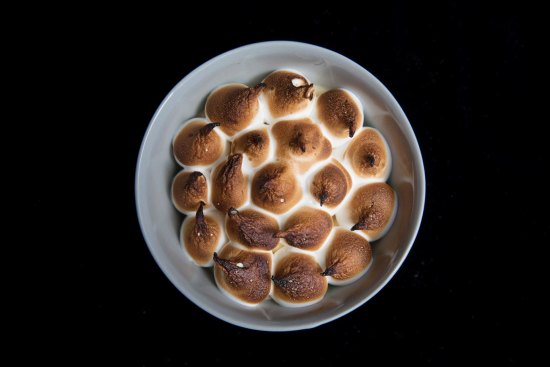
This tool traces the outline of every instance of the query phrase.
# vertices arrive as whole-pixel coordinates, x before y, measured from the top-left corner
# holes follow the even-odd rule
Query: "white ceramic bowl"
[[[411,248],[420,224],[425,200],[425,178],[421,153],[413,131],[402,109],[384,85],[362,67],[338,53],[312,45],[294,42],[279,41],[253,44],[229,51],[203,64],[180,81],[166,97],[152,119],[143,140],[137,164],[136,181],[136,202],[138,215],[144,237],[155,260],[169,279],[187,298],[212,315],[233,324],[252,329],[272,331],[289,331],[315,327],[344,315],[368,301],[391,279],[402,263]],[[291,68],[301,71],[316,84],[328,87],[342,87],[352,90],[363,103],[367,124],[380,130],[389,144],[393,158],[393,167],[389,182],[398,194],[399,206],[395,221],[389,232],[381,239],[373,243],[373,263],[367,274],[351,285],[330,288],[323,301],[311,306],[302,308],[284,308],[270,300],[255,308],[241,306],[221,293],[216,287],[211,270],[195,266],[185,257],[178,240],[181,217],[172,205],[170,195],[170,183],[178,168],[171,152],[172,138],[183,122],[193,117],[202,115],[206,96],[218,85],[231,82],[238,82],[254,85],[270,72],[282,68]]]

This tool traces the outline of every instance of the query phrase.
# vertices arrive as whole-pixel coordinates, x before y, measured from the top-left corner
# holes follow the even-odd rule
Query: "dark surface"
[[[70,301],[62,306],[71,313],[67,335],[71,347],[83,360],[122,360],[135,366],[196,365],[206,361],[222,364],[225,358],[244,363],[266,359],[282,363],[295,360],[334,365],[353,358],[361,362],[444,364],[456,361],[493,361],[500,365],[528,359],[529,304],[533,301],[523,282],[538,275],[527,266],[530,254],[521,246],[548,243],[548,226],[522,206],[535,195],[542,158],[537,155],[537,134],[523,134],[519,128],[528,125],[528,65],[526,20],[517,9],[484,10],[445,2],[435,7],[401,6],[373,6],[368,13],[347,8],[324,10],[312,6],[302,15],[286,10],[271,16],[243,9],[221,9],[219,15],[191,14],[169,9],[142,17],[104,12],[86,29],[73,57],[85,76],[77,82],[95,91],[77,109],[99,127],[84,152],[89,209],[83,214],[90,232],[84,244],[72,247],[71,274],[80,287],[68,291]],[[147,124],[164,97],[181,78],[208,59],[233,48],[260,40],[298,40],[326,47],[353,59],[380,79],[399,101],[413,126],[423,154],[427,181],[427,198],[423,223],[412,251],[392,281],[367,304],[343,318],[313,330],[278,334],[249,331],[217,320],[191,303],[165,278],[146,247],[136,218],[133,185],[138,150]],[[198,348],[207,345],[213,349],[205,356]],[[152,26],[151,22],[165,19],[162,26]],[[288,351],[302,351],[292,358]],[[105,32],[96,36],[94,28]],[[529,228],[539,229],[529,236]],[[306,347],[310,341],[318,346]]]

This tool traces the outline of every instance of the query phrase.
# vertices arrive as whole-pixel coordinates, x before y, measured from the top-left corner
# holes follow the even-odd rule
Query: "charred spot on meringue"
[[[370,128],[366,128],[359,133],[352,141],[345,154],[356,174],[362,177],[379,177],[383,175],[388,164],[388,154],[386,146],[380,134],[374,129]]]
[[[233,142],[232,147],[233,153],[244,153],[253,167],[256,167],[265,162],[269,154],[270,144],[270,139],[266,129],[256,129],[243,134]]]
[[[320,122],[324,124],[331,134],[337,137],[343,138],[347,136],[353,137],[356,131],[362,126],[363,120],[362,108],[354,99],[348,91],[341,89],[332,89],[322,94],[317,101],[317,112]]]
[[[259,304],[268,297],[271,290],[271,265],[272,261],[270,253],[242,250],[228,243],[222,250],[220,254],[214,253],[213,258],[215,265],[214,273],[217,284],[227,292],[237,299],[248,304]]]
[[[213,218],[204,215],[203,210],[204,203],[201,202],[194,218],[189,218],[184,224],[182,228],[182,239],[183,245],[191,258],[198,264],[202,266],[206,265],[211,259],[220,239],[223,230],[217,222]]]
[[[310,192],[317,200],[321,206],[325,205],[330,208],[338,206],[344,199],[351,188],[352,181],[350,175],[341,164],[334,160],[333,162],[325,166],[314,175],[310,187]]]
[[[247,199],[248,189],[247,178],[243,175],[242,168],[242,162],[243,158],[242,154],[238,153],[229,156],[227,160],[219,165],[215,170],[212,176],[212,202],[216,208],[225,213],[229,208],[234,207],[238,208],[244,204]]]
[[[219,135],[212,130],[221,124],[218,123],[208,123],[204,120],[196,119],[185,124],[177,133],[173,141],[173,151],[175,159],[181,164],[189,166],[206,165],[210,165],[220,158],[224,150],[225,144],[222,140]]]
[[[327,290],[327,282],[325,277],[321,275],[322,269],[312,256],[299,253],[290,253],[283,258],[278,262],[272,279],[275,286],[273,291],[275,298],[285,302],[298,304],[301,303],[309,303],[323,298]]]
[[[332,276],[334,279],[342,281],[350,279],[358,275],[368,267],[372,259],[372,250],[369,242],[364,237],[349,231],[340,229],[334,235],[325,255],[326,269],[321,275],[328,276]]]
[[[266,86],[263,92],[266,101],[272,116],[276,118],[299,112],[308,107],[314,96],[314,86],[307,81],[305,77],[294,72],[283,70],[279,70],[272,73],[265,78],[263,82]]]
[[[207,99],[205,107],[206,116],[212,121],[220,121],[222,131],[231,136],[247,127],[258,113],[259,109],[258,97],[266,85],[262,83],[250,88],[245,85],[236,83],[223,86],[218,88],[211,93]]]
[[[254,176],[252,181],[251,196],[254,204],[264,209],[277,214],[281,214],[287,211],[298,202],[302,193],[292,168],[287,162],[274,162],[268,164],[260,169]]]
[[[171,193],[173,204],[180,212],[193,211],[197,210],[200,202],[208,202],[208,184],[204,175],[198,171],[191,172],[181,171],[175,177],[172,182]]]
[[[283,230],[275,234],[275,237],[284,238],[289,245],[302,249],[314,251],[319,249],[327,238],[333,226],[332,217],[325,211],[308,207],[304,207],[295,212],[287,219]]]
[[[352,212],[351,218],[355,224],[351,228],[352,231],[358,230],[371,231],[377,231],[381,230],[386,226],[392,215],[395,204],[395,195],[393,190],[387,183],[372,183],[364,186],[358,189],[351,201],[355,204],[350,208]]]
[[[227,213],[226,228],[228,236],[232,241],[241,243],[250,247],[266,250],[273,250],[278,244],[280,240],[273,235],[278,232],[279,228],[277,221],[273,218],[256,210],[251,209],[247,209],[240,211],[234,208],[230,208]]]

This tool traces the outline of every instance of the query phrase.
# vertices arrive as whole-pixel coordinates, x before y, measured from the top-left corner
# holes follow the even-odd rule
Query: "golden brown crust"
[[[281,214],[287,211],[299,201],[301,193],[300,187],[293,172],[292,168],[287,162],[274,162],[268,164],[259,170],[254,176],[252,183],[251,195],[253,203],[264,209],[277,214]]]
[[[276,156],[281,159],[289,160],[296,164],[302,172],[306,170],[314,163],[329,158],[332,153],[332,146],[330,142],[322,133],[319,127],[308,118],[305,119],[281,121],[272,126],[272,133],[277,143]]]
[[[180,130],[174,139],[173,144],[173,150],[175,158],[182,164],[190,166],[207,165],[214,163],[220,157],[224,150],[225,142],[216,134],[212,130],[217,124],[209,124],[205,121],[201,120],[196,120],[188,123]]]
[[[289,71],[280,70],[272,73],[265,78],[263,82],[266,86],[263,92],[272,116],[276,118],[295,113],[304,109],[310,104],[314,94],[314,89],[313,84],[309,84],[303,76]],[[297,81],[299,85],[295,86],[293,81]]]
[[[232,84],[221,87],[210,94],[206,101],[205,110],[206,114],[211,121],[220,122],[222,131],[231,136],[247,127],[252,121],[258,112],[259,108],[258,96],[264,87],[261,83],[252,88],[242,84]]]
[[[290,303],[303,303],[317,300],[323,297],[327,290],[327,282],[325,277],[321,275],[322,269],[312,256],[298,253],[290,253],[283,258],[277,264],[273,278],[274,284],[274,295],[280,299]]]
[[[275,234],[275,237],[284,238],[289,245],[302,249],[314,251],[319,249],[330,233],[332,229],[333,225],[332,217],[325,211],[308,207],[304,207],[295,212],[287,219],[283,230]]]
[[[248,195],[248,188],[247,179],[242,172],[242,153],[229,156],[227,160],[219,165],[215,170],[212,176],[212,201],[215,207],[221,211],[226,213],[229,208],[233,207],[238,208],[244,204]]]
[[[351,219],[355,224],[350,230],[363,230],[368,234],[372,234],[376,233],[384,228],[391,217],[395,204],[395,198],[393,189],[387,183],[372,183],[359,188],[352,199],[353,206],[351,206]]]
[[[345,154],[348,159],[355,173],[362,177],[369,177],[369,178],[382,176],[386,167],[388,159],[384,143],[380,135],[373,129],[364,129],[351,142]]]
[[[240,250],[232,245],[228,245],[224,247],[219,255],[214,254],[215,267],[214,272],[218,285],[237,298],[247,303],[256,304],[260,303],[268,297],[271,290],[271,256],[267,253]]]
[[[278,244],[280,240],[273,235],[280,230],[277,221],[272,217],[252,209],[247,209],[239,211],[231,207],[228,211],[226,221],[226,231],[230,240],[243,244],[252,248],[258,248],[264,250],[273,250]]]
[[[317,101],[317,109],[319,119],[333,135],[342,138],[354,136],[356,130],[360,128],[363,122],[361,109],[349,93],[341,89],[332,89],[322,94]]]
[[[335,160],[333,162],[325,166],[318,172],[315,175],[310,186],[310,192],[322,206],[324,205],[330,208],[336,207],[338,205],[342,202],[351,187],[351,177],[342,165]]]
[[[200,265],[206,265],[212,258],[217,246],[222,229],[218,223],[214,219],[209,216],[203,216],[202,207],[201,205],[198,210],[195,218],[189,218],[186,222],[182,229],[182,235],[183,245],[192,259]]]
[[[198,209],[200,202],[208,202],[208,184],[206,178],[202,173],[197,171],[193,172],[186,172],[184,171],[177,174],[173,181],[171,192],[175,207],[182,211],[194,211]]]
[[[360,273],[369,266],[372,258],[372,250],[368,241],[361,236],[350,231],[340,229],[335,234],[327,250],[326,257],[325,256],[327,269],[322,274],[332,277],[337,280],[346,280],[352,278]]]
[[[263,163],[268,158],[270,143],[270,139],[266,129],[257,129],[248,132],[242,135],[232,143],[232,149],[233,153],[245,153],[252,167],[256,167]]]

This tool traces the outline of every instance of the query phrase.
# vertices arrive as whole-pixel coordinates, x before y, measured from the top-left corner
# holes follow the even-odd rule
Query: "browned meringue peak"
[[[345,229],[337,229],[328,248],[325,256],[326,264],[326,268],[322,275],[332,277],[338,281],[342,281],[351,280],[362,273],[370,264],[372,257],[372,251],[369,242],[362,236]]]
[[[305,110],[311,102],[314,96],[314,86],[308,82],[306,78],[302,75],[288,70],[279,70],[273,72],[266,77],[263,82],[266,86],[263,93],[271,114],[273,118],[277,118],[296,113]]]
[[[343,200],[351,188],[352,184],[352,180],[350,175],[347,171],[337,160],[333,159],[333,161],[322,168],[314,175],[310,187],[310,192],[321,206],[325,206],[329,208],[333,208],[339,205]]]
[[[333,135],[340,138],[353,137],[356,131],[362,126],[363,120],[363,115],[362,108],[347,90],[340,89],[332,89],[322,94],[317,100],[317,115],[320,122],[324,124],[329,132]]]
[[[273,298],[278,302],[287,305],[292,305],[296,306],[312,304],[323,298],[327,290],[327,281],[325,277],[321,275],[322,270],[320,266],[312,256],[306,254],[294,252],[290,252],[289,254],[281,258],[276,264],[274,274],[272,278],[274,283]]]
[[[214,272],[216,282],[221,289],[234,299],[242,303],[249,305],[259,304],[269,296],[271,289],[271,272],[272,256],[271,252],[242,250],[229,242],[222,250],[219,255],[214,253],[213,258],[215,263]]]
[[[227,213],[226,226],[226,231],[230,240],[243,244],[250,247],[265,250],[273,250],[278,244],[280,240],[273,235],[280,230],[277,221],[272,217],[252,209],[247,209],[240,211],[234,208],[230,208]]]
[[[368,234],[373,235],[383,230],[388,223],[392,216],[395,204],[395,195],[393,190],[387,183],[372,183],[359,188],[351,199],[352,204],[347,209],[351,211],[350,216],[351,221],[355,224],[351,227],[351,231],[362,230]]]
[[[273,162],[266,165],[259,170],[254,176],[252,182],[251,194],[252,202],[256,205],[264,209],[277,214],[285,213],[299,201],[302,194],[300,186],[296,179],[292,167],[286,162],[283,161],[279,162]]]
[[[266,129],[258,129],[247,132],[240,136],[233,142],[232,147],[233,153],[244,153],[248,159],[252,167],[256,167],[265,162],[269,155],[270,143],[270,139]]]
[[[173,203],[177,210],[183,213],[185,213],[197,210],[201,202],[208,202],[208,185],[206,177],[201,172],[197,171],[192,172],[188,171],[180,171],[174,178],[172,182],[171,194]]]
[[[195,218],[187,217],[183,225],[181,232],[181,238],[184,248],[192,259],[200,266],[207,266],[211,261],[214,252],[215,252],[223,232],[221,226],[212,217],[203,215],[203,207],[204,203],[200,202]]]
[[[389,161],[388,152],[384,141],[380,134],[377,130],[370,128],[365,128],[352,140],[345,154],[346,159],[348,160],[352,168],[357,175],[364,178],[375,178],[384,176]]]
[[[246,202],[248,194],[248,189],[247,178],[243,175],[242,166],[243,157],[241,153],[230,155],[226,161],[221,163],[215,170],[212,176],[212,202],[216,208],[225,213],[229,208],[233,207],[237,208],[241,206]]]
[[[282,159],[291,159],[296,162],[302,172],[308,169],[311,164],[329,158],[332,153],[332,146],[329,140],[323,135],[319,126],[313,123],[308,117],[304,119],[281,121],[272,126],[272,133],[277,144],[276,155]]]
[[[225,149],[225,143],[213,129],[221,124],[217,123],[209,123],[202,119],[195,119],[186,123],[178,132],[174,138],[173,143],[173,151],[175,158],[180,164],[189,166],[210,165],[220,158]]]
[[[231,136],[247,127],[252,122],[259,112],[259,105],[258,98],[265,85],[262,83],[250,88],[243,84],[234,83],[224,85],[216,89],[208,96],[205,107],[205,114],[210,121],[220,122],[222,131]]]
[[[284,238],[289,245],[305,250],[315,251],[320,248],[332,230],[333,224],[332,217],[325,211],[309,207],[303,207],[296,211],[287,219],[283,230],[275,234],[275,237]]]

